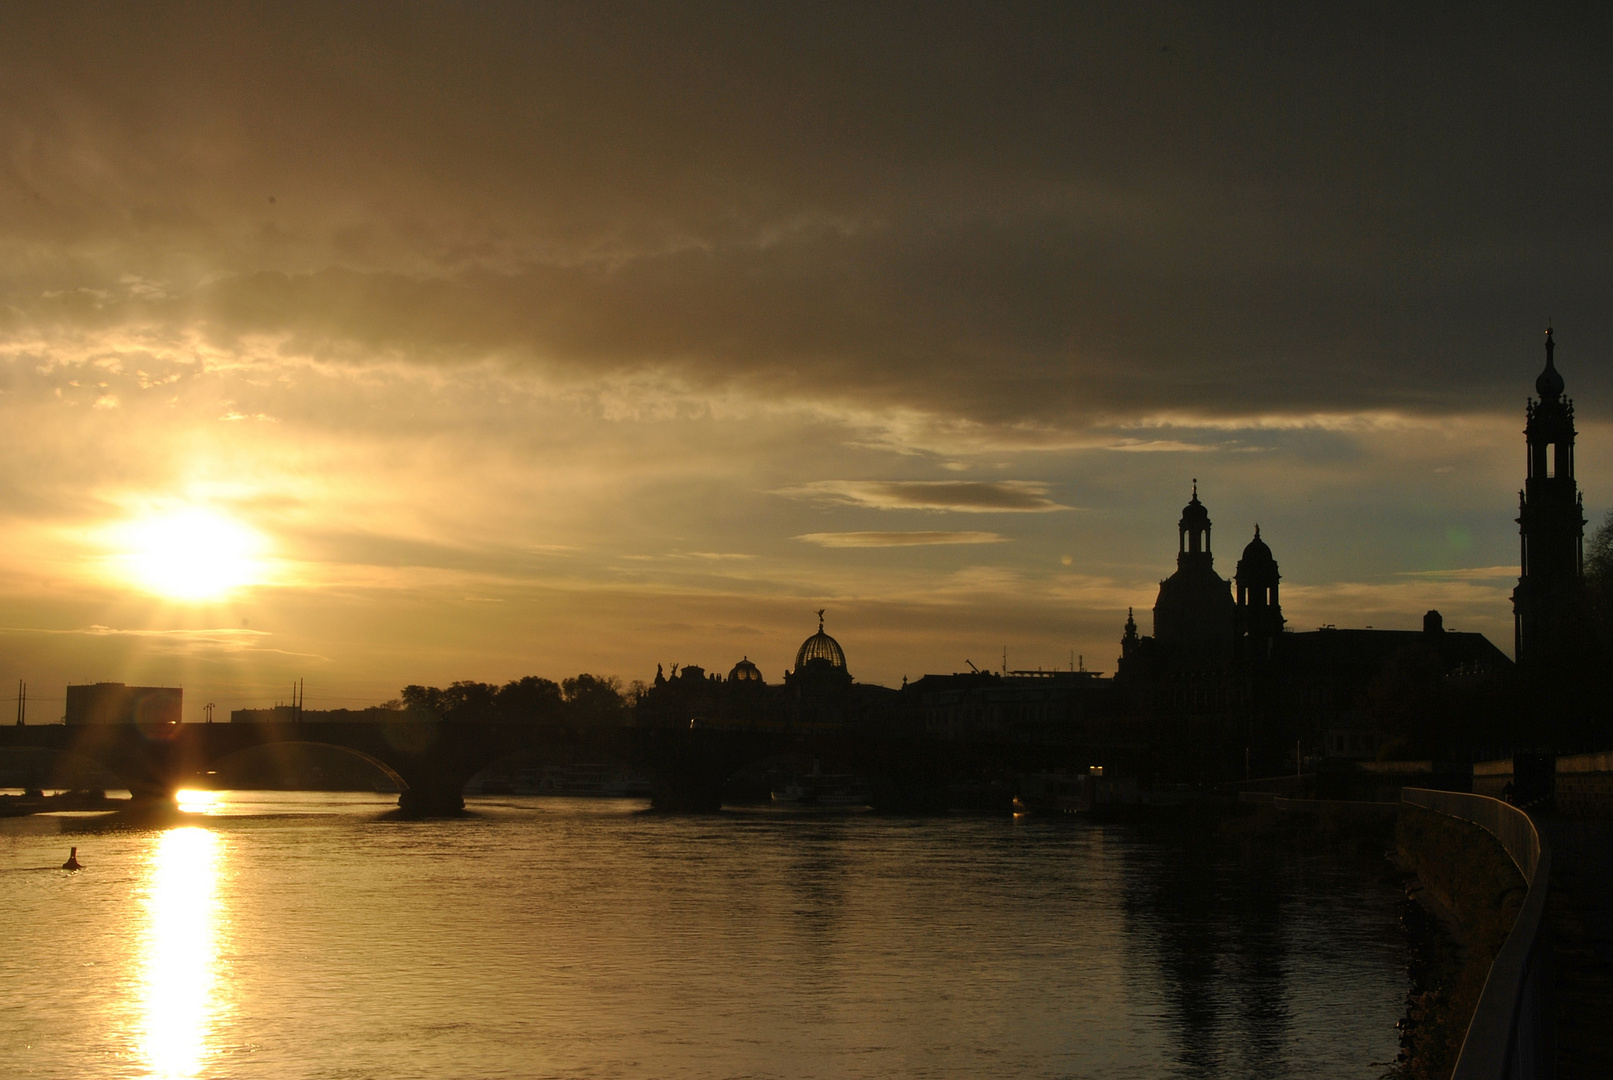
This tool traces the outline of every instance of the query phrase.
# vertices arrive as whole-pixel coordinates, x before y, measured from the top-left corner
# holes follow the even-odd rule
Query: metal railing
[[[1401,801],[1473,823],[1494,835],[1517,866],[1527,884],[1527,893],[1512,929],[1493,962],[1462,1046],[1452,1080],[1549,1080],[1554,1071],[1554,1016],[1551,1006],[1544,919],[1550,876],[1550,854],[1528,814],[1504,802],[1487,796],[1404,787]]]

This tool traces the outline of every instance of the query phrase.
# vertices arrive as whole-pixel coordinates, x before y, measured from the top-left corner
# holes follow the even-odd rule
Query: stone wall
[[[1561,813],[1578,817],[1613,818],[1613,752],[1559,757],[1556,764],[1555,793],[1555,806]]]

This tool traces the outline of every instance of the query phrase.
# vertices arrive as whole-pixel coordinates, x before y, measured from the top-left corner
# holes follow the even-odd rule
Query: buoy
[[[69,859],[62,865],[62,869],[75,871],[81,869],[81,865],[76,858],[76,853],[77,849],[76,846],[71,848]]]

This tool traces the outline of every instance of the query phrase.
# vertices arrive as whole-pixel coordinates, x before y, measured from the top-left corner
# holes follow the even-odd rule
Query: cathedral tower
[[[1568,658],[1583,645],[1584,622],[1583,537],[1586,521],[1574,474],[1574,406],[1563,394],[1564,381],[1555,368],[1552,332],[1548,327],[1545,340],[1546,364],[1536,383],[1539,401],[1530,399],[1526,407],[1527,480],[1520,496],[1521,575],[1513,596],[1515,620],[1515,655],[1519,666],[1538,670]]]
[[[1154,638],[1165,652],[1168,665],[1178,671],[1207,672],[1225,670],[1232,660],[1234,629],[1234,606],[1229,583],[1214,572],[1210,541],[1211,524],[1206,507],[1199,501],[1195,479],[1192,499],[1184,508],[1179,523],[1178,571],[1161,583],[1154,610]]]
[[[1270,549],[1261,538],[1259,528],[1256,524],[1254,537],[1244,550],[1235,572],[1236,594],[1236,630],[1242,659],[1259,662],[1270,659],[1284,624],[1279,601],[1279,586],[1280,576],[1277,563]]]

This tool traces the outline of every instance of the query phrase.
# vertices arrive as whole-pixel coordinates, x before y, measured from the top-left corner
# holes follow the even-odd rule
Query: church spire
[[[1577,624],[1583,601],[1583,507],[1575,479],[1574,445],[1576,436],[1573,403],[1563,396],[1564,380],[1555,367],[1553,331],[1548,327],[1545,338],[1546,364],[1534,384],[1540,399],[1529,403],[1526,410],[1527,469],[1524,489],[1520,497],[1520,577],[1514,596],[1516,658],[1521,666],[1545,664],[1572,648],[1584,629]]]
[[[1564,380],[1554,365],[1554,350],[1553,329],[1548,326],[1545,337],[1546,364],[1536,381],[1536,389],[1543,403],[1555,401],[1564,391]]]

